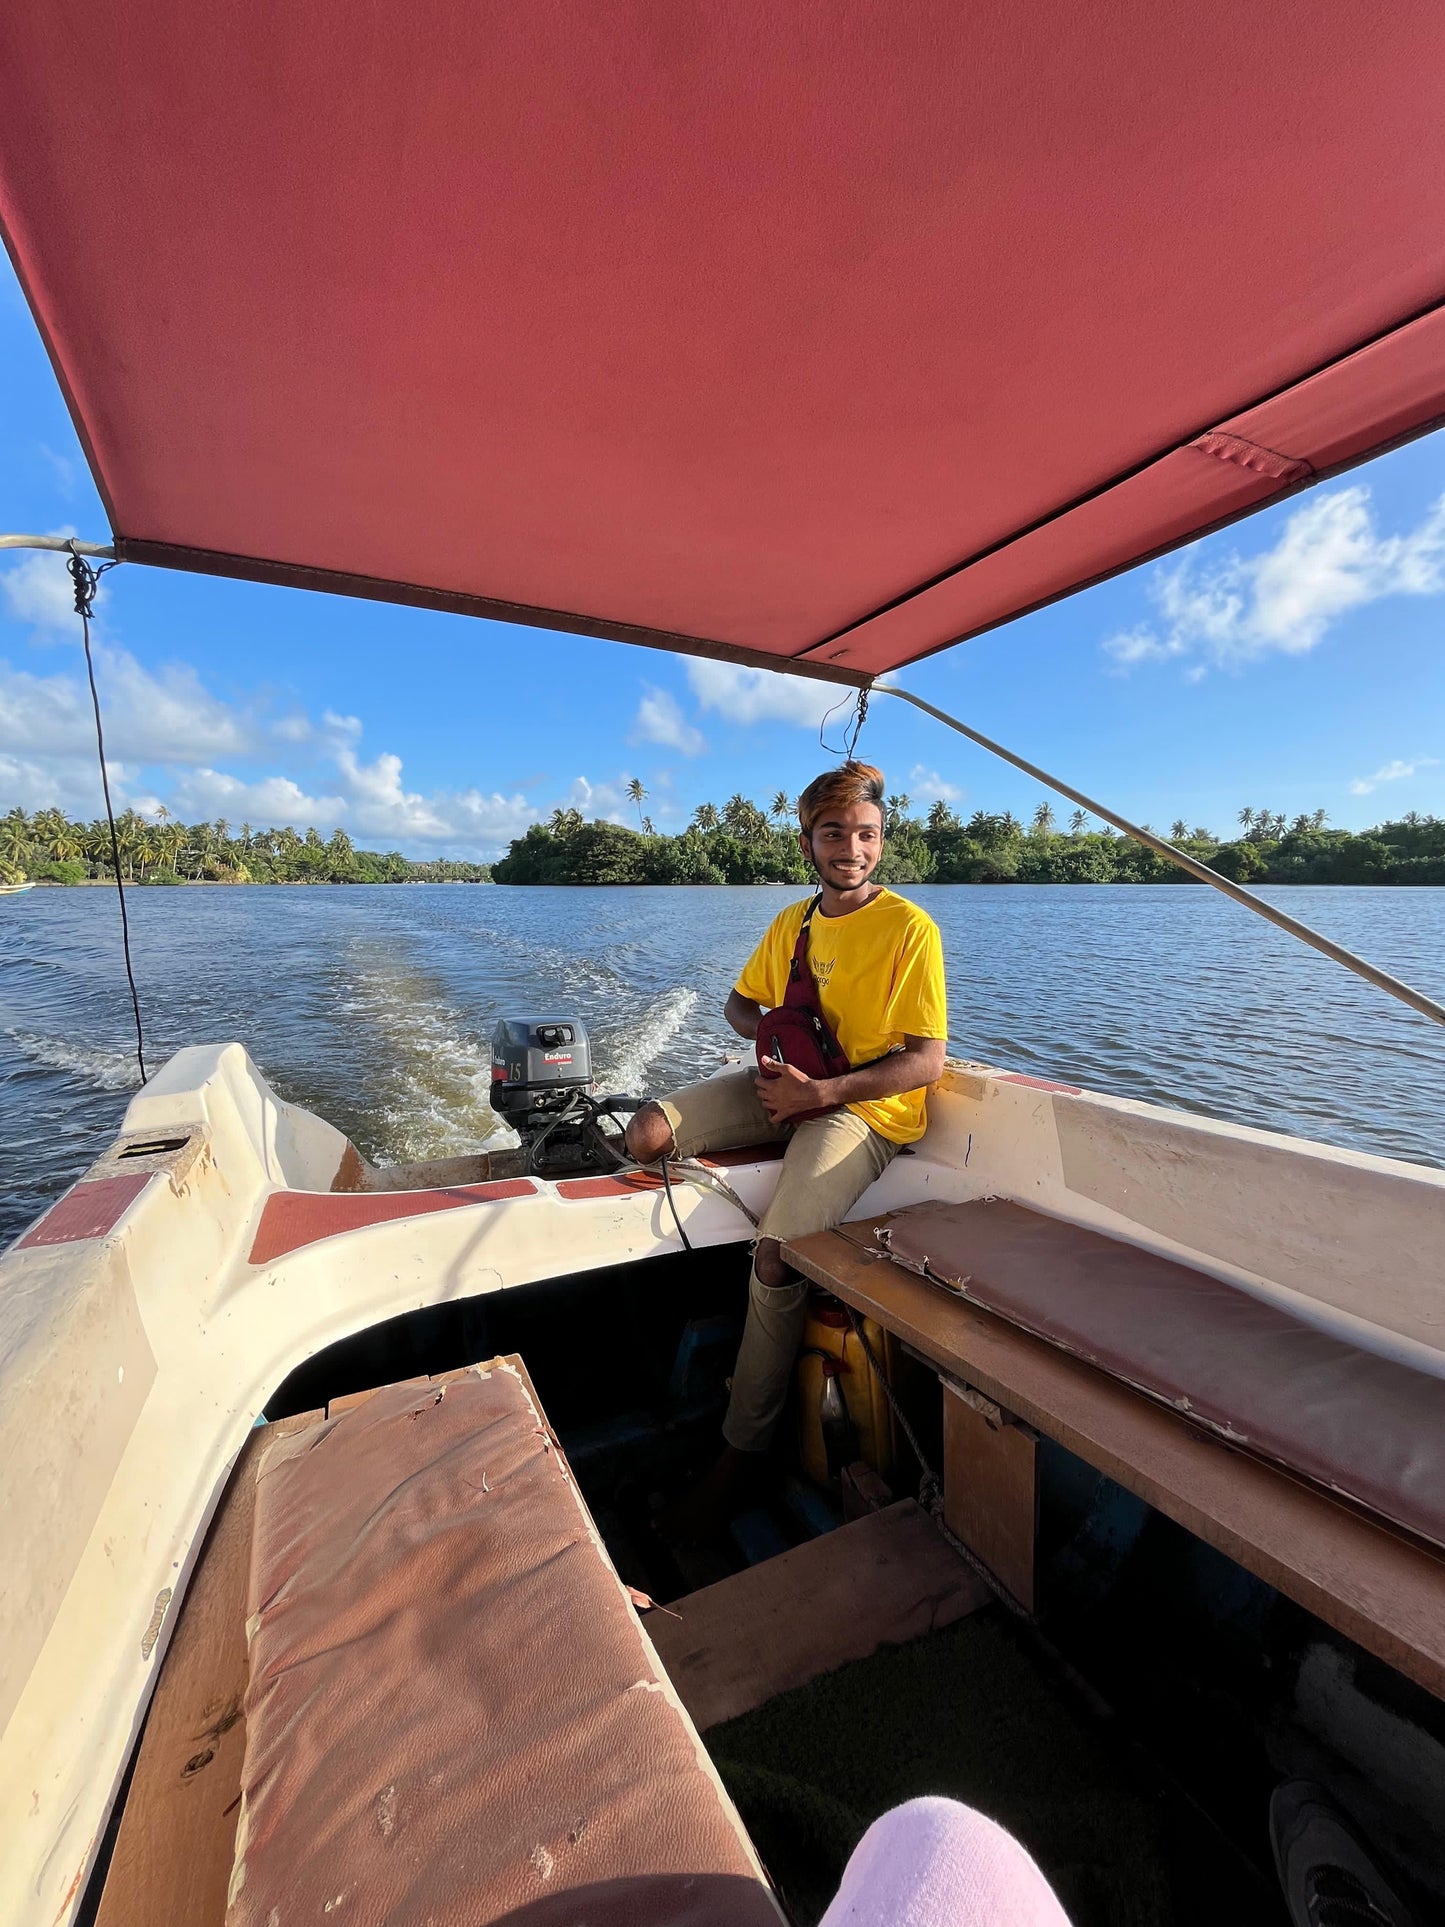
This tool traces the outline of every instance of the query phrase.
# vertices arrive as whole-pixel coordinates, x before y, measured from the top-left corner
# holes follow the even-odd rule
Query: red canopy
[[[779,4],[779,0],[348,4],[340,0],[15,0],[0,12],[0,216],[127,558],[411,601],[854,678],[906,662],[1136,562],[1437,422],[1445,409],[1445,19],[1438,0],[1228,0],[1163,8],[1154,0]]]

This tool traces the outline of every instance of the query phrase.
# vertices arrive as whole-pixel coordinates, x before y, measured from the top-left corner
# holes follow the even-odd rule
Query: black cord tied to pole
[[[825,753],[841,755],[848,763],[855,759],[858,740],[867,717],[871,685],[864,685],[842,698],[825,712],[819,727],[819,743]],[[844,729],[844,738],[841,750],[826,742],[827,723],[843,705],[851,701],[854,707]]]
[[[123,954],[136,1031],[136,1056],[142,1084],[147,1080],[141,1012],[132,961],[128,919],[117,831],[106,765],[101,710],[92,656],[90,628],[99,578],[117,563],[108,561],[97,567],[89,563],[72,540],[67,567],[74,587],[75,609],[82,622],[83,645],[95,723],[99,763],[120,912]]]

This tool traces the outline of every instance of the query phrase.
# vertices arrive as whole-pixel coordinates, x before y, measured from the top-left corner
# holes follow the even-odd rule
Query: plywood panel
[[[1035,1546],[1037,1515],[1037,1435],[997,1406],[944,1381],[944,1517],[950,1529],[970,1547],[1028,1613],[1034,1612]]]
[[[1425,1548],[1205,1434],[1111,1378],[862,1248],[870,1227],[859,1226],[853,1235],[834,1230],[786,1244],[786,1256],[804,1274],[893,1331],[947,1373],[967,1381],[1434,1694],[1445,1697],[1445,1562]]]
[[[741,1714],[848,1661],[866,1657],[885,1643],[903,1643],[952,1623],[991,1598],[986,1586],[972,1574],[914,1502],[906,1499],[679,1600],[670,1610],[648,1613],[645,1625],[682,1701],[701,1731]]]

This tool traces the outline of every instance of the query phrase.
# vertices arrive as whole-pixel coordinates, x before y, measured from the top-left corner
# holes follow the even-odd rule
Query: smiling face
[[[867,885],[881,857],[884,839],[882,810],[874,803],[827,805],[815,821],[810,834],[800,833],[800,845],[824,884],[842,896],[857,892]]]

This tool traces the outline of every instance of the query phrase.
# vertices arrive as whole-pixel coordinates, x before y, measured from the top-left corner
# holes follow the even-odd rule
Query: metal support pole
[[[115,560],[114,546],[82,542],[65,537],[19,534],[0,534],[0,549],[29,549],[79,555],[89,558]]]
[[[1445,1006],[1408,985],[1272,905],[1145,828],[1129,821],[1065,782],[1020,757],[917,695],[888,682],[875,682],[872,692],[902,699],[1159,854],[1201,882],[1205,882],[1269,922],[1435,1022],[1445,1026]]]

